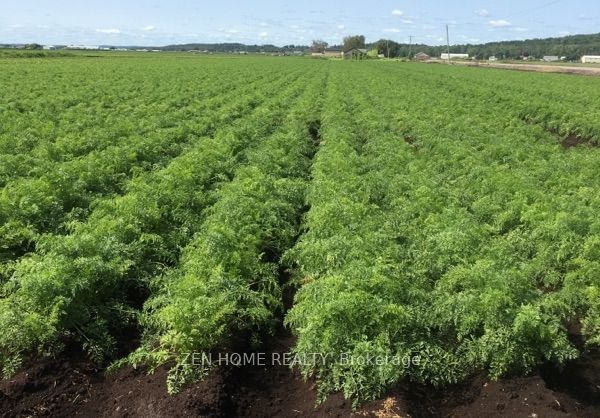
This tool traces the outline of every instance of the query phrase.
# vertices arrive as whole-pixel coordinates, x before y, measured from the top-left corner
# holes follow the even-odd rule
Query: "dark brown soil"
[[[399,417],[600,417],[600,353],[585,355],[562,370],[547,366],[533,376],[509,378],[493,383],[484,377],[478,377],[465,384],[438,390],[421,385],[402,384],[382,400],[365,405],[360,411],[353,412],[350,403],[339,394],[330,397],[323,405],[315,408],[316,394],[314,384],[303,380],[297,373],[284,366],[267,366],[223,367],[215,369],[203,381],[192,386],[175,396],[168,396],[166,392],[166,369],[162,368],[151,376],[140,370],[127,368],[107,377],[80,356],[68,352],[59,358],[43,360],[28,366],[12,379],[0,382],[0,410],[3,417],[39,416],[68,417],[267,417],[337,417],[360,416]],[[293,341],[289,336],[281,335],[269,342],[269,351],[286,352]]]
[[[305,382],[298,373],[283,365],[233,367],[225,366],[213,369],[205,379],[174,396],[167,395],[166,386],[167,368],[159,368],[153,375],[128,367],[108,376],[92,365],[74,350],[68,350],[62,357],[40,361],[26,367],[12,379],[0,381],[0,409],[2,417],[24,417],[37,416],[70,417],[77,416],[90,417],[272,417],[314,416],[319,417],[345,417],[352,414],[350,404],[340,395],[334,395],[316,409],[316,394],[313,382]],[[294,340],[288,335],[280,334],[270,341],[264,351],[286,353]]]
[[[591,139],[583,138],[577,135],[569,135],[569,136],[565,138],[561,141],[561,145],[565,148],[570,148],[585,145],[597,146],[597,145],[593,143]]]
[[[550,129],[540,124],[545,131],[557,137],[560,141],[560,143],[564,149],[566,149],[583,146],[599,147],[600,145],[591,138],[587,138],[576,134],[571,134],[563,138],[560,133],[556,130]],[[526,123],[534,125],[539,123],[523,116],[522,120]]]
[[[408,405],[407,411],[411,417],[528,417],[600,417],[600,389],[596,387],[596,399],[583,397],[564,386],[552,386],[539,374],[526,377],[515,377],[494,382],[484,377],[477,377],[467,384],[454,386],[441,391],[420,387],[406,388],[398,392],[397,396],[405,400]],[[588,380],[581,376],[567,376],[560,374],[561,378],[577,380],[579,386],[588,387],[587,392],[593,391],[593,387],[598,384],[600,361],[596,358],[596,379]]]
[[[417,142],[416,138],[411,136],[403,136],[404,141],[412,148],[412,150],[416,152],[419,151],[419,145]]]

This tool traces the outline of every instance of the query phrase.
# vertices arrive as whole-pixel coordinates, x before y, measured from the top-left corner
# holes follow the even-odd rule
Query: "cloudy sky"
[[[406,42],[412,34],[415,43],[445,44],[445,23],[450,25],[451,43],[477,43],[490,41],[600,32],[600,0],[467,0],[448,2],[436,0],[405,1],[401,0],[365,1],[350,0],[339,1],[308,0],[289,2],[270,0],[222,0],[216,1],[168,0],[3,0],[0,15],[0,43],[16,43],[35,42],[47,44],[63,44],[160,45],[195,42],[228,42],[286,44],[309,44],[312,39],[320,38],[332,43],[340,43],[343,36],[351,34],[364,34],[369,42],[382,38]]]

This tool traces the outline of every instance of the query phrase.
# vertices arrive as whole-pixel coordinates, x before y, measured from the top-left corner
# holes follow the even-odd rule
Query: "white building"
[[[44,45],[43,48],[45,50],[55,50],[56,48],[55,46],[51,45]]]
[[[560,60],[561,59],[557,56],[544,56],[542,59],[543,61],[548,62],[555,62]]]
[[[451,54],[446,53],[442,53],[441,55],[441,59],[445,60],[452,59],[467,59],[469,58],[469,54],[455,53],[449,53]]]
[[[99,46],[81,45],[70,45],[65,48],[66,49],[85,50],[98,50],[99,48]]]
[[[495,56],[490,56],[489,59],[490,62],[493,62],[498,61],[497,57]]]
[[[586,56],[582,56],[581,61],[583,63],[600,63],[600,55],[584,55]]]

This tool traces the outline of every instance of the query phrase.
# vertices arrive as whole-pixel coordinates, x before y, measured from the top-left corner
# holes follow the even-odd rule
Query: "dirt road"
[[[523,64],[501,63],[461,63],[455,62],[453,63],[470,66],[475,66],[487,68],[496,68],[513,70],[552,73],[561,73],[596,76],[600,76],[600,67],[587,67],[569,66],[555,65],[533,64]]]

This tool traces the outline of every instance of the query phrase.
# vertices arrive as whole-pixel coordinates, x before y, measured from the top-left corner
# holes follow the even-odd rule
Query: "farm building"
[[[430,59],[431,57],[427,54],[423,52],[420,52],[415,55],[415,59],[418,61],[426,61]]]
[[[364,49],[354,48],[350,50],[343,53],[343,57],[345,60],[354,59],[363,59],[367,57],[367,49]]]
[[[546,62],[555,62],[560,60],[561,59],[557,56],[543,56],[542,60]]]
[[[469,58],[469,54],[455,53],[449,53],[451,54],[446,53],[442,53],[441,55],[441,59],[447,60],[448,59],[467,59]]]
[[[600,63],[600,55],[584,55],[586,56],[582,56],[581,61],[583,63]]]
[[[342,49],[331,48],[327,49],[322,52],[315,52],[311,53],[311,56],[315,57],[328,58],[340,58],[343,56]]]
[[[498,60],[496,56],[495,56],[490,56],[488,60],[491,62],[499,61]]]
[[[323,56],[328,57],[333,57],[338,58],[342,57],[342,49],[330,48],[328,49],[327,49],[323,52]]]

